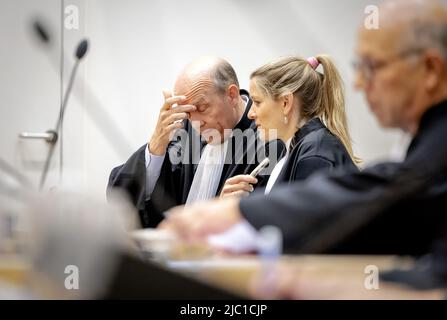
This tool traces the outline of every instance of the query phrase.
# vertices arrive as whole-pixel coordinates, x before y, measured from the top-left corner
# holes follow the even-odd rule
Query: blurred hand
[[[221,199],[230,196],[248,196],[250,192],[254,190],[253,184],[255,184],[259,181],[257,179],[249,175],[238,175],[231,178],[227,179],[222,189],[220,196]]]
[[[155,131],[148,144],[151,154],[158,155],[164,155],[173,133],[177,129],[182,128],[183,124],[182,120],[189,118],[189,113],[196,110],[195,105],[179,105],[186,100],[186,96],[177,96],[173,97],[171,93],[163,91],[164,98],[165,100],[163,106],[161,107]],[[177,107],[173,108],[173,104],[179,104]],[[175,121],[180,120],[179,123]]]
[[[197,241],[205,239],[209,235],[223,232],[240,221],[241,217],[239,209],[239,199],[231,197],[221,200],[217,199],[199,203],[186,207],[182,206],[176,207],[168,211],[166,219],[157,228],[171,230],[178,236],[183,239],[191,241]]]

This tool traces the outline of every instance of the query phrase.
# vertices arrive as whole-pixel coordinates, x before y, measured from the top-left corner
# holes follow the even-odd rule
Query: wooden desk
[[[14,255],[0,255],[0,280],[9,282],[16,285],[21,285],[25,284],[28,278],[29,273],[31,269],[30,264],[21,257]]]
[[[379,286],[377,290],[365,288],[365,280],[371,273],[365,273],[366,266],[374,266],[378,268],[379,273],[397,267],[411,267],[412,259],[393,256],[351,256],[319,255],[303,255],[299,256],[281,256],[278,267],[280,276],[277,280],[282,287],[289,286],[289,292],[286,298],[302,299],[445,299],[445,292],[440,290],[424,291],[418,291],[394,284],[379,281]],[[186,272],[217,285],[247,297],[253,297],[254,290],[256,281],[261,279],[261,260],[255,256],[243,256],[239,257],[216,257],[200,261],[182,261],[172,262],[169,266],[174,269]],[[254,296],[258,298],[263,298],[263,296]],[[271,298],[269,295],[264,298]]]
[[[371,265],[377,266],[379,272],[388,270],[395,267],[410,267],[412,263],[411,259],[392,256],[347,256],[313,255],[289,256],[281,256],[278,267],[280,270],[279,274],[283,277],[286,273],[293,276],[278,278],[278,281],[288,284],[291,289],[287,298],[300,299],[445,299],[446,293],[440,290],[418,291],[381,281],[379,285],[379,290],[366,290],[364,284],[366,275],[365,267]],[[183,261],[173,261],[167,265],[173,269],[193,275],[211,283],[247,297],[265,298],[261,296],[253,296],[254,284],[259,277],[262,264],[258,256],[232,256],[222,257],[216,256],[205,260]],[[29,263],[16,257],[7,257],[3,256],[0,260],[0,279],[21,286],[26,286],[31,269]]]

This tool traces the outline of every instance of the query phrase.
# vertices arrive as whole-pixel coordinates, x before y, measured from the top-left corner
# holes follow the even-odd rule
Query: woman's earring
[[[288,125],[286,124],[288,124],[288,120],[287,116],[284,116],[284,124]]]

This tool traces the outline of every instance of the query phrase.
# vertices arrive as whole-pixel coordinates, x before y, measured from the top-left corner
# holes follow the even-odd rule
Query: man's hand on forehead
[[[163,155],[165,152],[175,130],[183,128],[184,124],[183,125],[184,120],[190,118],[190,113],[195,111],[198,109],[193,105],[187,104],[185,101],[185,96],[177,95],[179,96],[173,96],[171,92],[163,90],[164,102],[160,110],[159,116],[155,130],[151,138],[148,143],[148,148],[150,153],[156,155]]]

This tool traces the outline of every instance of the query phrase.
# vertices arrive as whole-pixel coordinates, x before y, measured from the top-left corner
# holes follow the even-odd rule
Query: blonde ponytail
[[[361,159],[354,156],[349,133],[345,109],[344,86],[340,75],[332,61],[327,55],[318,55],[316,58],[323,68],[324,73],[323,77],[321,107],[322,113],[320,118],[331,133],[338,137],[355,163],[361,163]]]

